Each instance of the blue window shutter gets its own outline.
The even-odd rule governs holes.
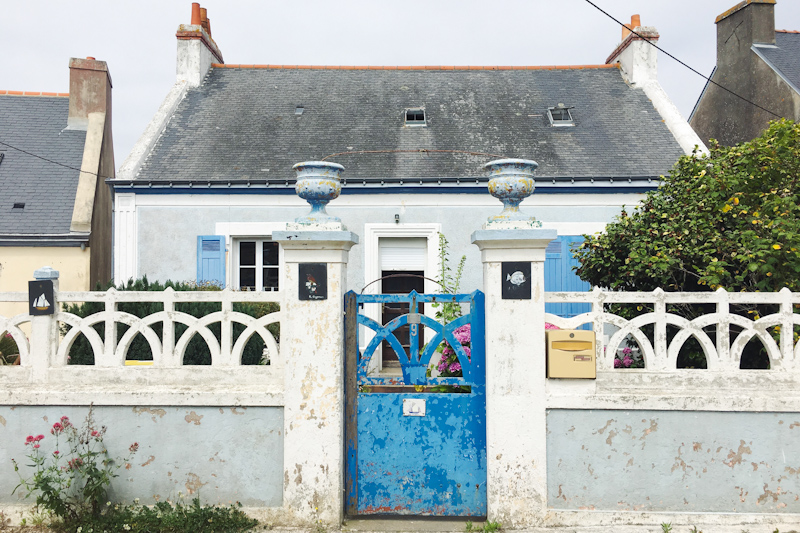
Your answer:
[[[546,292],[558,292],[562,291],[563,281],[563,248],[562,237],[560,237],[550,242],[546,250],[546,259],[544,265],[544,280]],[[565,304],[557,303],[545,303],[545,312],[561,316],[563,316]]]
[[[574,271],[573,267],[579,267],[579,261],[571,256],[574,247],[583,242],[583,237],[579,236],[558,236],[560,237],[550,243],[546,252],[545,269],[545,291],[552,292],[587,292],[591,290],[591,285],[581,280]],[[544,305],[546,312],[567,318],[591,311],[591,305],[587,303],[552,303]]]
[[[204,236],[200,235],[197,239],[197,283],[209,282],[217,284],[221,287],[225,287],[225,237],[216,235]]]

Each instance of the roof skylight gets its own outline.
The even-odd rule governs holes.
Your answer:
[[[405,110],[405,126],[426,126],[425,108],[410,108]]]
[[[566,107],[563,103],[559,103],[557,106],[548,108],[548,116],[551,126],[557,127],[566,126],[575,126],[574,121],[570,111],[573,107]]]

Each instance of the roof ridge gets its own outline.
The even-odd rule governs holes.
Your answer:
[[[800,34],[800,31],[796,30],[775,30],[776,33],[783,33]]]
[[[256,69],[329,70],[443,70],[447,71],[460,70],[569,70],[619,68],[617,64],[563,65],[537,66],[360,66],[306,65],[283,65],[261,64],[232,64],[212,63],[212,67],[216,68],[239,69]]]
[[[49,92],[25,91],[0,90],[0,95],[30,96],[36,96],[59,97],[69,97],[69,93]]]

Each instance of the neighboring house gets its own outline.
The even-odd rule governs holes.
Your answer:
[[[745,99],[740,98],[709,82],[701,95],[690,118],[690,124],[703,140],[716,139],[723,145],[730,146],[753,139],[762,133],[770,120],[780,118],[755,106],[752,102],[780,116],[794,120],[800,120],[800,31],[775,30],[774,9],[775,0],[745,0],[717,17],[717,61],[711,80]]]
[[[106,63],[93,58],[81,59],[72,58],[70,62],[70,94],[0,91],[0,142],[0,195],[0,291],[27,291],[27,282],[33,278],[33,271],[46,265],[60,271],[60,290],[90,290],[99,282],[107,282],[111,277],[112,214],[111,192],[104,180],[115,175],[115,168],[111,127],[111,80]],[[24,304],[2,304],[0,314],[10,316],[28,310]]]
[[[678,160],[702,143],[663,92],[656,79],[656,50],[636,36],[628,34],[605,65],[526,67],[370,67],[241,65],[223,64],[221,52],[198,18],[178,29],[178,80],[112,183],[115,196],[115,278],[119,281],[146,275],[152,279],[211,280],[236,289],[277,290],[282,253],[270,235],[310,210],[295,194],[293,163],[324,158],[345,166],[343,193],[327,207],[361,238],[350,254],[348,286],[357,290],[388,273],[407,272],[437,278],[439,231],[449,239],[451,261],[468,256],[461,289],[474,290],[481,282],[479,250],[469,242],[470,234],[501,209],[501,203],[489,195],[481,165],[500,156],[537,160],[537,190],[521,207],[561,234],[547,251],[548,290],[587,290],[571,270],[570,245],[583,234],[601,231],[625,206],[635,205]],[[374,291],[437,290],[435,283],[404,279],[370,285]],[[656,40],[654,28],[636,28]]]

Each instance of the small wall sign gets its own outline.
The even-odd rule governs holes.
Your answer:
[[[327,299],[327,263],[301,263],[298,265],[299,277],[299,285],[298,290],[299,300],[323,300]]]
[[[54,292],[52,280],[44,280],[40,281],[29,281],[29,314],[33,316],[51,315],[54,314]]]
[[[502,288],[501,295],[502,299],[531,299],[531,262],[501,262]]]

